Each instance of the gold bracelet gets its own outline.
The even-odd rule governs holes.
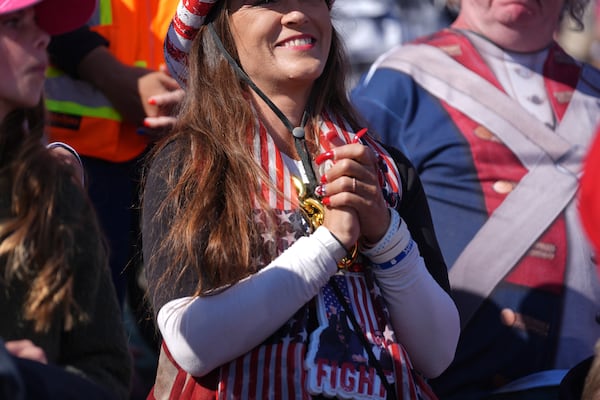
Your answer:
[[[305,185],[298,177],[292,176],[293,183],[297,190],[300,209],[303,216],[310,226],[312,231],[313,231],[323,224],[325,209],[321,201],[312,197],[308,196]],[[358,255],[358,244],[355,244],[345,256],[339,261],[337,265],[339,269],[344,269],[349,267],[355,262]],[[332,234],[337,241],[343,246],[340,240]]]
[[[356,243],[350,250],[347,255],[342,258],[338,263],[338,269],[345,269],[351,266],[355,262],[358,255],[358,246]]]

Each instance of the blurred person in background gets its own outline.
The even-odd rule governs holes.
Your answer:
[[[51,34],[59,34],[82,26],[93,12],[95,0],[5,0],[0,3],[0,173],[0,332],[4,368],[13,365],[13,382],[23,383],[12,387],[9,398],[45,398],[128,399],[131,368],[123,326],[108,266],[108,255],[94,210],[83,190],[77,166],[64,161],[55,151],[46,147],[44,134],[46,113],[42,97],[45,74],[48,63],[47,48]]]
[[[420,36],[434,32],[449,25],[454,17],[452,10],[445,6],[445,0],[337,0],[334,5],[332,15],[335,26],[339,31],[348,53],[351,65],[350,86],[356,83],[358,79],[378,57],[396,45],[410,41]]]
[[[555,33],[565,17],[581,22],[588,0],[461,0],[458,17],[450,27],[392,50],[376,61],[352,93],[352,101],[386,143],[402,150],[412,160],[423,182],[461,318],[462,332],[456,356],[449,369],[431,383],[442,399],[556,399],[561,379],[570,368],[593,354],[594,345],[600,334],[600,283],[596,258],[579,220],[576,197],[583,160],[596,131],[600,117],[600,71],[569,56],[555,40]]]

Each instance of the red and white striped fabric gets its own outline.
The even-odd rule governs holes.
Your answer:
[[[213,6],[220,0],[180,0],[174,17],[169,27],[165,41],[165,58],[167,66],[172,76],[184,87],[187,79],[187,59],[191,46],[192,42]]]
[[[309,400],[315,395],[322,394],[346,399],[387,398],[384,386],[371,364],[356,368],[339,358],[325,358],[322,353],[317,357],[318,350],[322,348],[326,353],[335,343],[315,336],[327,326],[331,317],[327,312],[337,300],[326,285],[314,300],[300,308],[288,321],[260,345],[201,378],[190,376],[177,365],[164,344],[161,352],[155,385],[147,400],[183,400],[268,399]],[[389,382],[395,382],[396,397],[400,400],[436,400],[435,396],[423,378],[414,371],[407,355],[392,331],[385,302],[370,270],[356,263],[351,270],[335,278],[361,327],[360,335],[365,335],[373,345],[378,331],[385,339],[385,347],[389,356],[386,362],[381,362]],[[264,232],[265,247],[276,254],[255,254],[261,265],[265,265],[275,256],[284,251],[300,237],[308,234],[308,227],[297,210],[296,191],[292,183],[292,173],[263,125],[257,118],[252,143],[255,158],[269,176],[272,185],[262,184],[261,191],[263,197],[279,218],[274,232]],[[321,152],[331,147],[330,141],[352,142],[355,135],[344,121],[326,114],[321,122],[319,135]],[[386,161],[385,187],[398,191],[401,185],[399,172],[389,154],[373,140],[367,141]],[[256,219],[259,229],[267,226],[257,209]],[[314,320],[319,323],[319,328],[310,333]],[[338,303],[335,309],[342,310]],[[331,360],[327,365],[323,360]]]
[[[198,32],[200,28],[205,22],[206,18],[213,6],[221,0],[180,0],[176,13],[169,27],[164,44],[164,52],[166,64],[171,74],[178,82],[184,88],[187,81],[187,59],[191,48],[191,44]],[[333,0],[327,2],[331,7]]]

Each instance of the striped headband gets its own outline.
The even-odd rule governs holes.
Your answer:
[[[192,42],[213,6],[221,0],[180,0],[176,10],[176,13],[171,22],[164,43],[164,53],[166,64],[171,74],[179,83],[182,87],[186,87],[187,75],[187,69],[188,55],[190,51]],[[326,0],[330,8],[335,0]]]
[[[191,47],[192,42],[213,6],[220,0],[180,0],[176,10],[176,13],[172,20],[167,33],[164,44],[165,60],[171,74],[179,83],[183,87],[185,87],[187,75],[187,60]]]

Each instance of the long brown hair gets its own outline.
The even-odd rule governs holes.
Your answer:
[[[73,255],[77,248],[74,227],[80,226],[83,215],[77,210],[66,210],[72,204],[60,204],[66,190],[82,190],[75,182],[75,173],[71,167],[59,161],[43,144],[44,114],[44,104],[41,100],[37,107],[30,109],[17,109],[8,114],[0,125],[0,177],[2,190],[10,190],[10,208],[0,210],[5,213],[0,220],[0,258],[3,264],[1,279],[9,287],[18,283],[29,289],[23,307],[24,318],[32,322],[36,331],[46,332],[54,321],[63,321],[65,330],[69,330],[76,322],[85,320],[86,316],[81,312],[74,298],[74,274]],[[89,268],[95,268],[94,264],[106,262],[106,251],[102,244],[89,260]],[[86,232],[91,236],[95,232]]]
[[[189,74],[187,94],[173,132],[155,148],[154,157],[167,145],[175,147],[173,159],[154,165],[169,191],[154,217],[156,221],[169,221],[168,233],[160,242],[160,247],[148,262],[149,267],[160,271],[159,286],[171,278],[179,279],[191,270],[199,280],[195,295],[203,295],[215,289],[225,287],[256,271],[256,255],[263,242],[254,222],[255,200],[266,213],[270,213],[259,191],[259,182],[269,183],[269,179],[256,161],[252,152],[249,133],[255,125],[255,117],[247,94],[248,88],[239,78],[223,56],[209,34],[207,26],[202,26],[194,41],[188,63]],[[345,82],[348,65],[339,37],[334,29],[329,56],[323,74],[314,84],[311,122],[307,126],[315,127],[320,115],[325,109],[344,118],[353,126],[357,126],[354,112],[347,97]],[[226,5],[218,4],[208,17],[228,52],[239,62],[230,30]],[[167,265],[155,265],[160,260],[167,260]]]

